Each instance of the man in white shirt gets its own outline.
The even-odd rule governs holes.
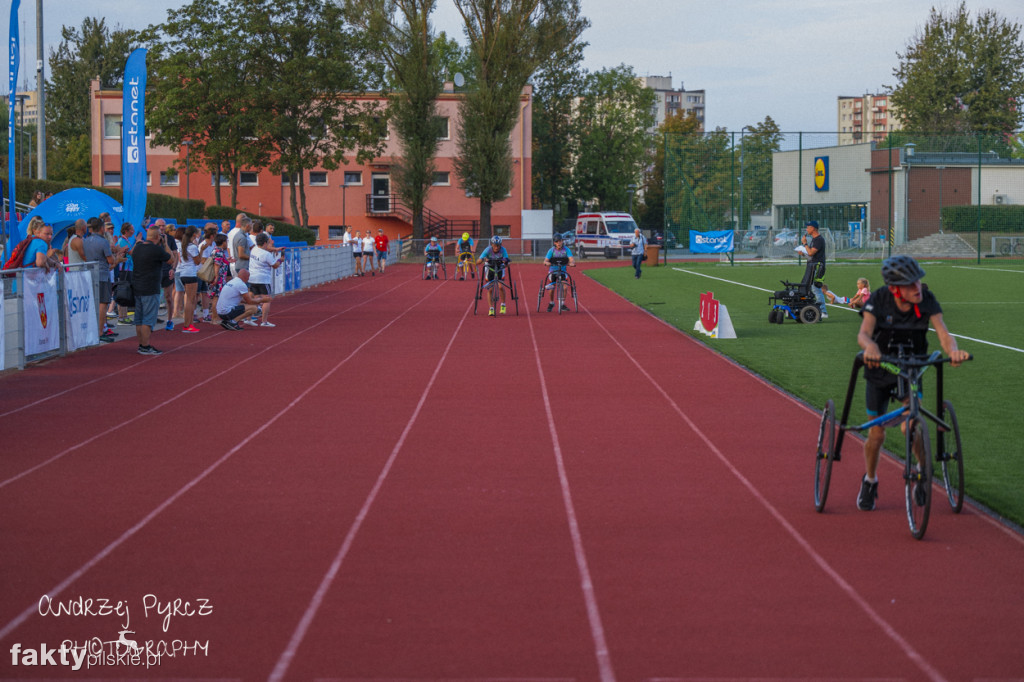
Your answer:
[[[228,330],[241,331],[242,327],[234,321],[239,318],[250,316],[256,312],[258,305],[270,302],[269,296],[253,296],[248,289],[249,271],[244,269],[235,277],[227,282],[222,289],[217,302],[217,313],[221,320],[221,326]]]

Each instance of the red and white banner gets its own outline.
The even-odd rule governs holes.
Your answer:
[[[48,272],[43,269],[34,268],[24,271],[24,283],[23,306],[25,355],[29,356],[58,349],[60,344],[60,325],[58,315],[58,273],[54,271]]]
[[[695,325],[694,331],[698,331],[712,338],[730,339],[737,338],[727,308],[714,298],[713,292],[707,292],[700,295],[700,314],[699,319]]]

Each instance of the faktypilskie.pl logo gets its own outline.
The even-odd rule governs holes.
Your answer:
[[[203,617],[213,614],[213,606],[209,599],[175,599],[163,601],[153,594],[146,594],[141,601],[143,621],[135,626],[145,630],[155,629],[151,623],[159,619],[161,638],[147,639],[138,636],[132,627],[130,601],[79,597],[58,600],[45,595],[39,599],[38,612],[41,617],[54,618],[91,619],[102,633],[117,632],[117,636],[94,636],[81,641],[65,639],[55,646],[48,643],[14,643],[9,650],[11,667],[30,667],[43,666],[66,667],[76,670],[120,666],[149,668],[166,663],[170,659],[209,656],[210,641],[176,639],[168,634],[175,619]]]

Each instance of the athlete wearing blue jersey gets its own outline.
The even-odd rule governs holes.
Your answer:
[[[441,258],[442,248],[436,237],[431,237],[430,241],[424,249],[424,254],[426,258],[426,263],[429,270],[428,278],[438,279],[437,272],[439,262]]]
[[[486,288],[497,288],[501,302],[500,307],[500,314],[506,314],[505,287],[497,282],[503,279],[506,271],[506,267],[509,261],[509,255],[507,251],[502,245],[502,240],[500,236],[493,236],[491,240],[478,259],[478,263],[487,263],[485,274],[487,284],[482,285]],[[495,316],[494,299],[492,292],[490,299],[491,303],[489,310],[489,316]]]
[[[575,261],[572,252],[564,244],[564,240],[562,234],[555,234],[553,238],[553,247],[545,254],[544,265],[549,266],[548,280],[545,288],[550,290],[550,300],[547,311],[551,313],[555,304],[554,299],[555,289],[554,284],[558,279],[567,277],[567,267],[575,267]],[[563,304],[562,311],[569,311],[568,307]]]

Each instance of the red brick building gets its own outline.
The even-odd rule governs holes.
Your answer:
[[[390,133],[384,155],[367,164],[356,164],[354,157],[338,170],[311,169],[304,178],[309,225],[318,230],[318,244],[341,238],[343,224],[357,231],[384,229],[391,238],[411,235],[411,216],[396,197],[391,172],[399,150],[394,133]],[[426,204],[431,220],[445,221],[451,231],[473,231],[479,216],[479,201],[466,196],[455,173],[456,133],[460,124],[458,103],[461,96],[448,84],[437,102],[439,115],[446,119],[448,133],[438,148],[436,180]],[[522,211],[531,208],[532,89],[528,85],[521,96],[518,121],[510,136],[515,174],[510,197],[493,205],[491,221],[496,234],[514,237],[521,235]],[[120,139],[122,91],[99,90],[98,81],[93,81],[91,95],[92,177],[94,186],[121,187]],[[204,200],[208,206],[215,204],[215,189],[211,173],[203,171],[179,171],[172,166],[176,160],[186,160],[187,148],[175,153],[168,148],[150,145],[147,137],[147,164],[149,175],[148,192]],[[267,218],[299,223],[291,212],[288,182],[264,169],[254,168],[240,171],[237,199],[238,210]],[[230,200],[230,188],[226,179],[222,180],[221,197],[224,204]],[[380,95],[366,99],[383,99]]]

